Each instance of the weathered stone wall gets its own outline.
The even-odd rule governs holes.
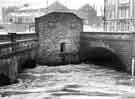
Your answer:
[[[9,42],[3,42],[7,40],[3,39],[2,40],[2,41],[0,45],[0,86],[3,85],[11,83],[9,82],[14,82],[16,79],[20,71],[21,73],[22,69],[27,68],[33,67],[36,66],[36,60],[38,48],[38,42],[34,33],[32,37],[32,34],[27,35],[23,34],[19,35],[14,34],[10,34],[10,35],[5,36],[5,38],[10,38],[6,41],[11,41]]]
[[[133,34],[131,33],[109,33],[95,32],[91,33],[93,32],[84,32],[81,34],[80,51],[80,56],[81,60],[83,60],[92,55],[95,54],[96,57],[96,54],[99,54],[97,53],[91,53],[94,52],[90,49],[95,48],[104,48],[116,55],[120,60],[123,64],[121,68],[125,69],[126,71],[131,72],[131,62],[133,55],[133,42],[132,44],[133,40],[132,41]],[[107,53],[100,53],[104,58],[104,55]],[[117,67],[119,67],[118,65]]]
[[[83,28],[83,24],[81,19],[75,15],[71,13],[54,12],[42,17],[36,19],[36,32],[38,33],[39,37],[39,46],[40,44],[39,51],[39,57],[38,59],[40,64],[48,64],[52,65],[56,64],[63,63],[63,57],[64,55],[64,63],[70,63],[79,61],[78,55],[80,44],[79,45],[80,39],[80,32],[82,32]],[[61,43],[65,43],[65,51],[62,53],[61,54],[60,47]],[[63,56],[62,55],[63,53]]]
[[[19,73],[25,68],[27,68],[32,67],[32,65],[34,61],[36,58],[36,52],[38,51],[34,50],[32,51],[27,51],[23,53],[17,54],[13,56],[6,58],[0,59],[0,64],[1,62],[0,67],[0,75],[2,74],[9,78],[10,80],[10,82],[14,82],[16,79]],[[28,61],[32,63],[30,64],[26,64],[25,63]],[[24,65],[24,63],[25,65],[25,67],[23,67]],[[1,77],[0,79],[2,80]],[[1,84],[1,80],[0,82]]]

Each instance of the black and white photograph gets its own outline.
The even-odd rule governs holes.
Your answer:
[[[135,99],[135,0],[0,0],[0,99]]]

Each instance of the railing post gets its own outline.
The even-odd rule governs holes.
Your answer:
[[[16,35],[18,34],[14,33],[8,33],[10,37],[10,40],[12,44],[12,52],[15,52],[16,46],[15,44],[16,40]]]
[[[10,37],[11,42],[16,42],[16,35],[18,34],[14,33],[7,33],[11,36]]]
[[[10,82],[12,82],[16,81],[16,79],[18,72],[18,64],[17,57],[16,56],[12,56],[10,59],[11,61],[10,65],[11,64],[9,68],[9,72]],[[16,33],[8,33],[10,38],[11,44],[12,44],[11,47],[11,52],[14,53],[16,52],[16,43],[15,45],[16,41]]]

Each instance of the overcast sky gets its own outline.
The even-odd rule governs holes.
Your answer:
[[[58,1],[65,5],[69,8],[73,9],[77,9],[84,5],[84,4],[89,3],[91,5],[95,5],[96,9],[97,8],[99,15],[100,13],[100,9],[102,5],[103,7],[104,2],[103,1],[105,0],[48,0],[48,5],[52,4],[53,2]],[[13,5],[18,6],[22,6],[27,3],[31,6],[34,7],[39,7],[37,8],[42,7],[46,7],[47,3],[46,4],[47,0],[0,0],[0,8],[3,6],[9,6]],[[1,14],[1,10],[0,12]]]

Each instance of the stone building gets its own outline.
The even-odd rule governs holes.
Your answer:
[[[134,0],[105,0],[105,11],[104,9],[105,14],[105,18],[104,27],[105,31],[118,32],[131,32],[135,31],[135,5]]]
[[[76,15],[72,13],[62,12],[53,12],[38,18],[36,18],[36,32],[38,33],[39,37],[39,43],[40,47],[39,49],[39,53],[38,60],[39,58],[39,63],[51,65],[55,65],[63,63],[74,63],[79,62],[79,51],[80,43],[79,45],[80,37],[80,32],[84,31],[83,30],[83,23],[82,19],[77,16]]]

